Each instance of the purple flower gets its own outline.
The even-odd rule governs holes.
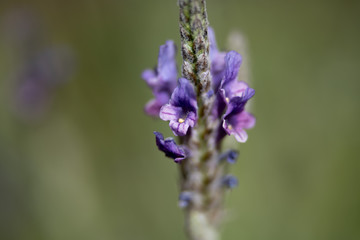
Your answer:
[[[174,140],[173,138],[168,138],[164,139],[163,135],[160,133],[155,131],[154,133],[156,137],[156,143],[158,147],[159,150],[165,153],[165,157],[166,156],[173,159],[177,163],[185,159],[187,156],[186,152],[184,148],[177,145]]]
[[[246,132],[244,129],[252,128],[255,124],[255,117],[249,113],[244,111],[245,104],[255,93],[254,89],[248,88],[242,97],[234,97],[229,101],[229,105],[223,117],[223,128],[228,135],[234,135],[238,142],[246,142],[248,137]]]
[[[235,188],[238,184],[238,181],[236,177],[231,175],[227,175],[223,177],[222,182],[224,186],[230,189],[231,189]]]
[[[240,54],[234,51],[231,51],[226,54],[225,60],[226,64],[225,70],[224,77],[221,82],[217,95],[213,111],[213,115],[215,118],[220,116],[227,109],[232,98],[237,97],[243,97],[247,91],[249,94],[255,91],[251,88],[249,88],[248,84],[242,81],[237,81],[237,77],[238,73],[241,63],[242,59]]]
[[[179,85],[175,89],[171,96],[170,103],[163,106],[160,111],[160,118],[165,121],[170,121],[169,125],[173,132],[177,136],[183,136],[187,134],[189,127],[194,127],[197,121],[197,104],[196,99],[195,92],[192,85],[188,80],[184,78],[179,78]]]
[[[171,94],[176,86],[177,75],[176,58],[176,47],[173,41],[167,41],[165,44],[160,46],[158,58],[158,63],[157,68],[153,70],[149,69],[145,70],[142,74],[142,77],[146,82],[151,89],[155,97],[146,104],[145,108],[145,112],[149,115],[154,116],[158,116],[160,111],[161,107],[169,101]]]
[[[211,72],[213,84],[213,88],[215,92],[217,92],[224,74],[225,66],[225,58],[226,52],[221,52],[218,50],[214,31],[210,26],[208,29],[208,33],[210,45],[210,50],[209,55],[211,63]]]
[[[235,51],[231,51],[226,54],[225,60],[226,64],[224,77],[221,83],[220,90],[221,94],[226,102],[228,103],[230,99],[236,96],[242,97],[245,92],[245,91],[248,87],[247,83],[246,83],[242,81],[237,81],[237,77],[242,60],[241,55]]]
[[[229,100],[235,96],[241,96],[245,93],[243,92],[249,87],[245,82],[241,82],[237,81],[237,77],[240,66],[242,60],[241,55],[234,51],[231,51],[226,54],[225,61],[225,67],[223,77],[219,87],[216,93],[217,93],[214,107],[213,112],[213,117],[217,118],[222,115],[225,110],[228,106]]]

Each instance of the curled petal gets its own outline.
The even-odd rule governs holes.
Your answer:
[[[186,158],[186,154],[185,149],[179,146],[175,143],[174,139],[170,138],[168,138],[164,139],[163,135],[160,133],[155,131],[154,133],[156,137],[156,143],[158,147],[159,150],[165,153],[165,157],[166,156],[173,159],[177,163],[185,159]]]

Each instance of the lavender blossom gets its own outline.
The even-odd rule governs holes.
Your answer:
[[[159,150],[165,153],[165,157],[166,156],[173,159],[177,163],[183,160],[187,157],[185,149],[181,147],[176,144],[173,138],[168,138],[164,139],[163,135],[160,133],[155,131],[154,133],[156,137],[156,143],[158,147]]]
[[[229,164],[224,164],[225,161],[231,164],[235,163],[238,156],[238,151],[232,149],[222,153],[222,141],[226,135],[234,135],[238,142],[245,142],[248,138],[245,130],[253,127],[255,123],[255,117],[244,110],[249,99],[254,96],[255,91],[244,82],[238,81],[238,73],[242,60],[241,55],[234,51],[222,52],[218,50],[213,29],[208,26],[205,0],[179,0],[180,16],[181,51],[183,60],[181,72],[181,76],[176,87],[176,79],[175,46],[170,40],[160,48],[158,69],[144,71],[142,76],[152,90],[155,98],[146,105],[146,113],[153,116],[158,115],[163,121],[169,121],[169,126],[182,145],[177,145],[174,139],[170,138],[165,139],[161,133],[155,132],[157,147],[168,157],[179,163],[181,192],[179,196],[179,207],[185,210],[185,229],[190,240],[218,240],[218,233],[217,229],[223,213],[222,206],[224,199],[224,187],[232,189],[238,185],[238,181],[233,175],[227,175]]]
[[[226,112],[223,117],[223,127],[227,134],[234,135],[238,142],[246,142],[248,137],[247,133],[244,129],[252,128],[255,124],[255,117],[249,113],[244,111],[245,105],[246,103],[255,93],[253,89],[248,88],[242,97],[233,97],[229,102],[229,106]]]
[[[217,89],[217,96],[215,102],[215,106],[212,113],[215,118],[217,118],[222,115],[223,112],[227,109],[229,105],[230,99],[237,96],[239,97],[243,96],[245,92],[248,88],[250,89],[246,83],[242,81],[237,81],[237,77],[242,60],[241,55],[235,51],[231,51],[226,54],[225,59],[225,64],[224,75],[220,84],[219,89]]]
[[[189,81],[184,78],[180,78],[178,87],[176,87],[170,99],[170,103],[163,106],[160,111],[160,118],[165,121],[170,121],[169,125],[173,132],[177,136],[183,136],[187,134],[189,127],[194,127],[196,123],[197,119],[197,106],[195,93],[193,87]]]
[[[151,100],[147,103],[145,107],[145,111],[148,115],[153,116],[159,116],[159,113],[162,106],[168,102],[173,91],[176,86],[177,75],[176,58],[176,47],[173,41],[166,41],[165,45],[160,46],[157,68],[153,70],[149,68],[142,73],[142,77],[146,82],[151,89],[155,98]]]

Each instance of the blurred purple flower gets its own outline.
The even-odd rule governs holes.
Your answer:
[[[165,121],[170,121],[169,125],[173,132],[177,136],[183,136],[187,134],[189,127],[194,127],[197,121],[197,104],[196,99],[195,92],[192,85],[188,80],[184,78],[179,78],[179,85],[175,89],[171,96],[170,103],[163,106],[160,111],[160,118]]]
[[[222,182],[224,186],[230,189],[232,189],[236,187],[237,185],[238,187],[238,181],[236,177],[231,175],[227,175],[223,177]]]
[[[234,150],[229,150],[225,152],[220,155],[220,161],[226,160],[228,163],[233,164],[235,163],[238,157],[239,153],[238,151]]]
[[[157,68],[154,70],[148,69],[143,72],[142,77],[146,82],[151,89],[155,98],[151,100],[147,103],[145,107],[145,111],[148,115],[155,116],[159,116],[159,113],[162,106],[168,102],[173,91],[176,86],[177,75],[176,58],[176,47],[173,41],[167,41],[165,44],[160,46]]]

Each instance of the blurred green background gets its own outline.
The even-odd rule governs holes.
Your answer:
[[[0,43],[0,239],[29,240],[97,239],[114,240],[184,239],[181,209],[177,208],[177,170],[175,164],[156,149],[152,131],[157,130],[171,136],[167,123],[151,119],[143,114],[143,105],[153,96],[140,77],[142,70],[155,65],[159,46],[169,38],[179,43],[177,0],[130,1],[98,0],[77,1],[43,0],[1,0],[0,15],[3,22]],[[252,108],[257,118],[257,126],[249,132],[248,143],[237,145],[242,154],[231,172],[239,177],[240,186],[227,195],[228,218],[223,228],[224,239],[269,240],[360,240],[360,166],[359,162],[360,80],[360,2],[349,0],[305,0],[301,1],[277,0],[272,1],[258,0],[207,0],[209,22],[215,29],[219,46],[225,48],[228,35],[233,29],[242,31],[247,38],[252,80],[250,85],[257,90]],[[35,50],[42,46],[65,45],[72,49],[74,60],[74,69],[68,81],[51,90],[48,109],[40,116],[30,119],[14,111],[14,97],[19,82],[14,76],[20,67],[23,49],[7,36],[12,28],[6,17],[19,10],[30,12],[39,19],[42,37]]]

